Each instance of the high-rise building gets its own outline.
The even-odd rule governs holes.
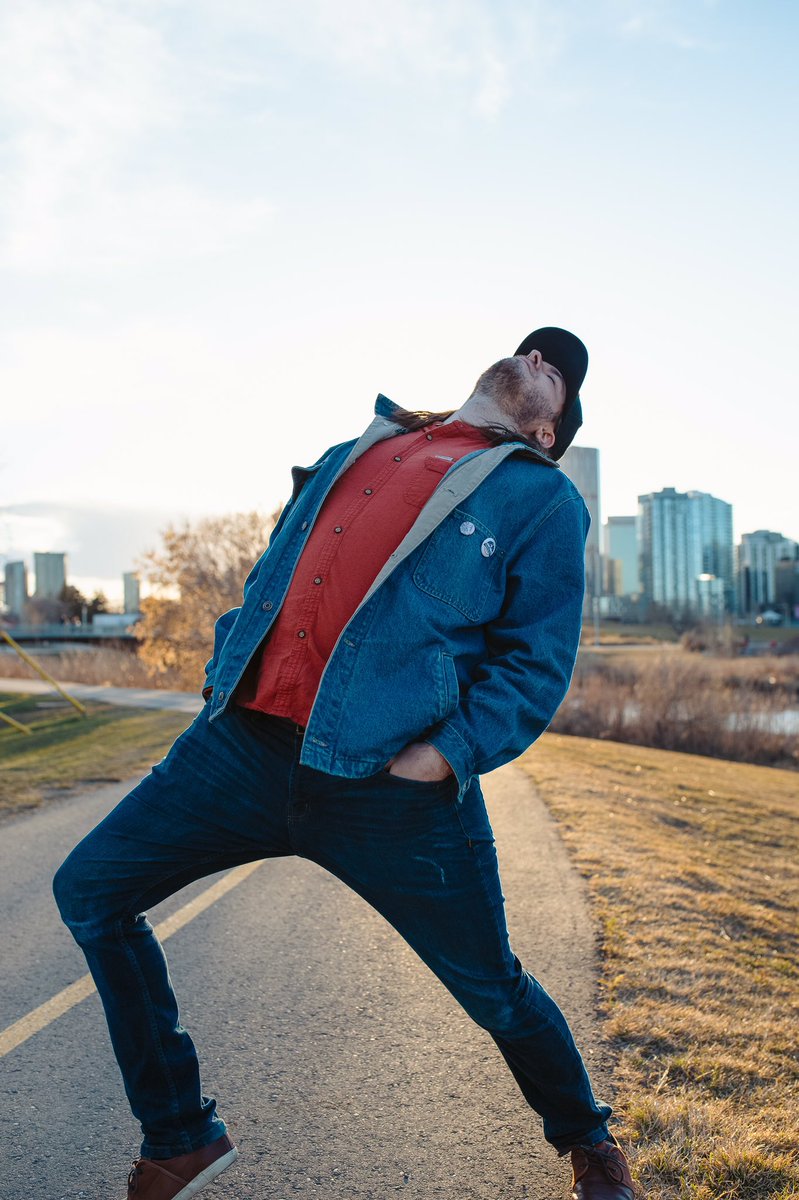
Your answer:
[[[774,608],[789,620],[799,620],[799,559],[782,559],[777,562],[775,573],[775,593]]]
[[[18,617],[22,616],[28,596],[27,568],[23,561],[6,562],[4,576],[5,606],[10,615]]]
[[[638,549],[635,516],[609,516],[604,527],[604,552],[607,564],[608,583],[613,585],[607,588],[610,594],[621,596],[635,595],[640,592]]]
[[[594,598],[602,594],[600,547],[599,453],[597,448],[570,446],[565,452],[560,460],[561,467],[577,488],[586,503],[591,519],[591,523],[586,545],[586,603],[589,610]]]
[[[733,612],[735,608],[735,580],[732,505],[709,494],[698,491],[689,491],[689,518],[691,541],[695,548],[694,553],[702,559],[699,575],[710,575],[723,582],[724,612]]]
[[[35,584],[34,599],[59,599],[66,582],[66,554],[58,552],[34,552],[34,564]]]
[[[776,582],[777,564],[783,561],[794,561],[799,555],[799,547],[797,543],[777,532],[768,530],[758,530],[743,534],[738,550],[738,608],[742,615],[751,615],[764,610],[776,603]]]
[[[730,612],[733,606],[732,541],[732,506],[708,494],[696,491],[682,493],[666,487],[659,492],[640,496],[637,526],[641,586],[646,601],[665,607],[674,615],[709,615],[717,609],[719,595],[723,595],[722,610]],[[710,580],[721,581],[712,586]]]
[[[138,613],[140,610],[140,578],[137,572],[127,572],[123,574],[123,607],[125,613]]]

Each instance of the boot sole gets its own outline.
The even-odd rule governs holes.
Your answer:
[[[196,1195],[217,1177],[238,1158],[238,1151],[236,1147],[232,1147],[230,1151],[213,1162],[196,1176],[175,1196],[173,1200],[188,1200]]]

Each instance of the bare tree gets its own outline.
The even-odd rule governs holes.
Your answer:
[[[186,522],[181,527],[169,526],[162,533],[163,547],[144,554],[139,565],[143,577],[150,586],[152,594],[142,602],[142,619],[135,630],[140,641],[140,657],[152,672],[176,672],[183,686],[192,690],[201,687],[204,678],[203,669],[212,652],[214,623],[220,614],[241,603],[243,583],[251,567],[266,547],[269,535],[279,515],[280,509],[268,516],[255,512],[202,519],[193,524]]]

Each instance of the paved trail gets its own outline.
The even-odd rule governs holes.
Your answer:
[[[568,1180],[567,1166],[548,1148],[489,1037],[474,1026],[389,926],[359,899],[314,865],[290,858],[262,865],[169,938],[167,949],[186,1024],[200,1048],[206,1088],[215,1094],[242,1153],[238,1162],[208,1192],[209,1200],[288,1200],[292,1197],[429,1200],[434,1197],[545,1200],[563,1196]],[[123,1200],[129,1156],[138,1148],[138,1130],[128,1111],[95,993],[0,1058],[0,1200]],[[521,770],[508,766],[483,779],[499,847],[515,952],[561,1002],[591,1068],[599,1095],[607,1094],[594,1008],[595,948],[583,890],[544,808]],[[84,974],[85,962],[56,915],[49,880],[66,851],[128,790],[131,782],[87,791],[0,824],[0,911],[3,915],[0,1038],[3,1030]],[[211,878],[186,889],[150,914],[161,921],[210,887]]]

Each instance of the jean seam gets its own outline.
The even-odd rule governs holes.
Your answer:
[[[159,1031],[153,1001],[146,978],[124,931],[124,918],[120,917],[115,922],[115,930],[130,964],[139,981],[151,1031],[153,1043],[157,1048],[159,1060],[170,1090],[170,1095],[173,1117],[177,1117],[179,1108],[179,1093],[163,1045]],[[191,1152],[191,1139],[185,1124],[181,1122],[181,1135],[183,1143],[182,1153]],[[138,910],[138,901],[147,893],[143,890],[131,902],[132,911],[136,914]],[[163,885],[183,872],[173,872],[161,878],[157,881]],[[205,865],[214,861],[219,856],[215,854],[199,860],[196,865]]]

